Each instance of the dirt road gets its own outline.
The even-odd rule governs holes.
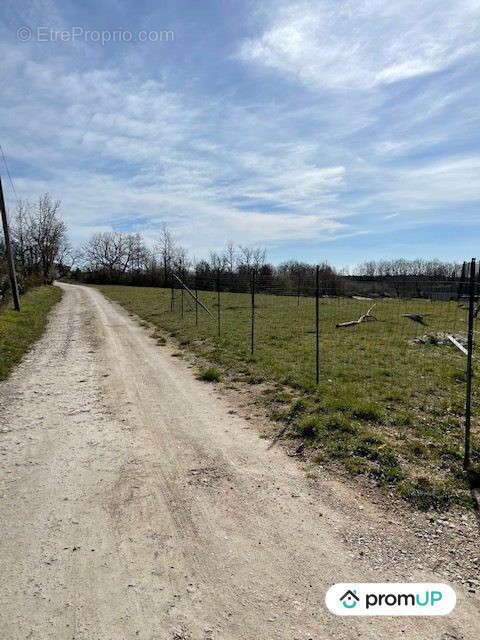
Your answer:
[[[428,638],[469,640],[480,637],[479,600],[457,588],[458,602],[455,612],[446,618],[335,618],[324,606],[325,589],[338,581],[425,581],[436,577],[412,567],[400,569],[394,559],[380,573],[373,558],[369,570],[343,535],[361,519],[365,530],[375,528],[380,535],[385,524],[372,507],[355,508],[355,497],[331,480],[314,487],[298,464],[257,436],[248,421],[232,414],[212,386],[197,381],[185,362],[172,357],[168,348],[160,347],[128,315],[90,288],[62,285],[66,293],[52,316],[46,334],[7,381],[0,385],[0,533],[0,639],[153,640],[283,640]],[[405,534],[405,547],[416,543]],[[399,545],[403,534],[398,527]]]

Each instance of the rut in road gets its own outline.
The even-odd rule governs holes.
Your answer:
[[[1,552],[0,638],[16,640],[21,638],[94,640],[147,639],[235,640],[393,638],[460,638],[467,640],[479,637],[478,603],[459,591],[457,610],[447,618],[338,618],[327,612],[324,603],[325,590],[336,582],[442,581],[412,568],[407,575],[393,565],[379,572],[365,566],[343,535],[360,517],[352,496],[333,481],[316,488],[297,463],[259,437],[248,422],[231,413],[212,387],[198,381],[184,362],[172,357],[168,348],[160,348],[128,315],[91,288],[62,284],[65,295],[52,315],[47,332],[0,389],[1,461],[0,516],[2,523]],[[383,528],[377,513],[364,511],[365,527]],[[405,545],[416,543],[405,534]]]

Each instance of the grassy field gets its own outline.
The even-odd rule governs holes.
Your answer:
[[[0,313],[0,380],[6,378],[14,365],[18,363],[24,354],[42,334],[46,326],[48,315],[54,305],[62,298],[62,290],[54,286],[42,287],[31,290],[21,297],[21,312],[16,312],[10,307]]]
[[[347,298],[322,298],[320,302],[320,384],[315,386],[315,312],[313,299],[259,295],[256,299],[256,344],[254,357],[250,356],[250,297],[246,294],[221,293],[221,338],[217,339],[217,324],[203,311],[199,309],[199,325],[195,325],[195,310],[185,294],[183,320],[180,311],[179,291],[174,312],[170,311],[170,291],[159,289],[116,286],[99,286],[103,293],[143,319],[172,335],[180,345],[202,356],[235,384],[261,385],[274,419],[287,426],[286,437],[299,439],[315,449],[315,459],[324,464],[331,459],[340,462],[353,474],[365,474],[386,485],[394,486],[403,497],[420,508],[446,508],[453,503],[470,504],[469,486],[462,470],[462,462],[465,391],[465,357],[451,344],[410,344],[415,337],[442,332],[466,335],[466,311],[455,302],[386,299],[377,301],[373,312],[378,320],[343,329],[335,328],[336,323],[358,318],[373,302]],[[474,463],[480,462],[478,431],[478,400],[476,396],[473,403]],[[216,293],[202,292],[199,296],[217,318]],[[402,317],[402,313],[423,313],[426,317],[426,327]]]

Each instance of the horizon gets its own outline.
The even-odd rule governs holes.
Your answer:
[[[81,3],[38,0],[34,3],[8,1],[1,7],[1,47],[4,63],[4,88],[0,137],[18,198],[33,200],[46,191],[60,201],[73,245],[79,245],[95,232],[110,230],[142,233],[150,244],[165,222],[190,255],[200,260],[229,243],[266,247],[269,262],[276,265],[290,259],[313,263],[326,261],[339,270],[370,260],[425,257],[460,263],[478,252],[480,185],[477,177],[480,166],[478,115],[479,5],[468,0],[416,3],[407,0],[400,6],[385,6],[380,2],[222,2],[204,7],[190,1],[165,2],[161,8],[150,2],[131,3],[114,0]],[[12,213],[17,196],[4,178],[5,202]],[[141,29],[148,33],[148,41],[138,41]],[[96,31],[105,42],[94,40]]]

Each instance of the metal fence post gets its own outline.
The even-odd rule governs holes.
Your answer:
[[[171,312],[175,311],[174,310],[174,286],[173,281],[172,279],[171,288],[171,303],[170,301]]]
[[[316,384],[319,385],[319,267],[317,264],[316,269],[316,275],[315,298],[315,316],[316,330],[315,328],[316,336],[316,355],[315,353],[316,361]]]
[[[462,267],[460,278],[460,282],[458,286],[457,293],[458,300],[464,294],[465,284],[465,282],[467,278],[467,264],[464,260]]]
[[[220,337],[221,333],[221,310],[220,305],[221,301],[220,292],[220,271],[221,270],[217,269],[217,277],[216,281],[217,295],[217,317],[218,333],[218,337]]]
[[[464,458],[464,469],[466,470],[470,467],[471,433],[471,401],[472,379],[473,334],[475,295],[475,287],[476,261],[473,257],[470,264],[468,322],[467,343],[467,355],[466,378],[466,393],[465,416],[465,435]]]
[[[255,269],[252,269],[251,278],[251,355],[255,354],[254,353],[255,339]]]
[[[197,276],[195,273],[195,325],[198,326],[198,287]]]
[[[181,293],[181,317],[183,320],[184,316],[184,290],[182,286]]]

